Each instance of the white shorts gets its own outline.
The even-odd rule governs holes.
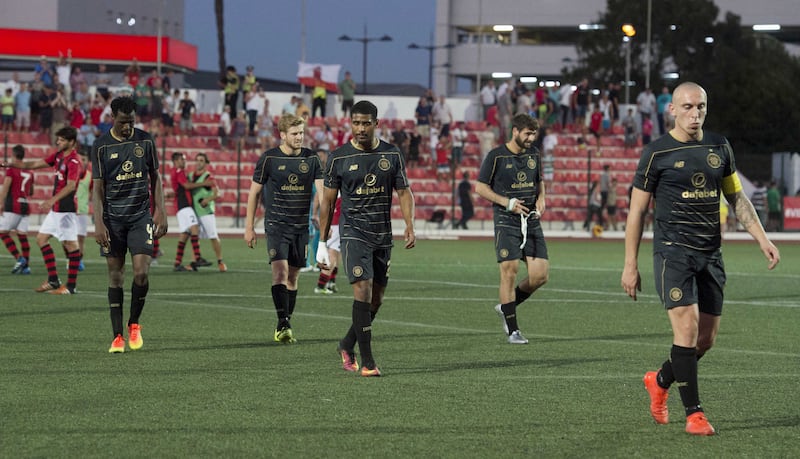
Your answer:
[[[340,238],[339,225],[331,225],[331,232],[330,236],[327,241],[327,248],[334,250],[338,252],[341,252],[340,248],[341,242]]]
[[[74,212],[60,212],[50,211],[45,218],[40,227],[39,234],[47,234],[55,237],[61,242],[78,240],[78,231],[77,214]]]
[[[6,232],[8,231],[15,230],[19,233],[25,234],[28,230],[29,220],[29,216],[25,215],[25,216],[11,212],[4,212],[0,218],[0,231]]]
[[[197,216],[194,211],[191,207],[185,207],[180,209],[177,214],[178,226],[181,233],[189,233],[192,226],[198,225],[198,221]]]
[[[201,239],[219,239],[217,232],[215,214],[209,214],[200,217],[200,230],[199,234]]]
[[[84,238],[87,234],[87,230],[90,218],[88,214],[77,214],[77,232],[78,236],[83,236]]]

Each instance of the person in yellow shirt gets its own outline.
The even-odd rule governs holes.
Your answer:
[[[320,115],[323,119],[326,115],[327,92],[321,74],[321,68],[317,66],[314,70],[314,87],[312,93],[312,104],[311,115],[312,117],[316,116],[317,108],[320,108]]]

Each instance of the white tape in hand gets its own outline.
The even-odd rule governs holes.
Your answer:
[[[321,265],[328,266],[330,263],[330,259],[329,255],[326,241],[320,241],[318,245],[316,256],[316,261]]]

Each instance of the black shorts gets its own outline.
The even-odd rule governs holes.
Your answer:
[[[526,257],[530,257],[548,260],[548,255],[546,243],[544,238],[540,220],[536,219],[529,219],[528,224],[527,238],[524,248],[520,248],[523,238],[520,230],[498,225],[495,232],[495,247],[497,262],[501,262],[513,260],[520,260]]]
[[[347,112],[349,114],[354,104],[354,100],[352,99],[343,99],[341,105],[341,109],[343,113]]]
[[[706,253],[675,246],[662,247],[654,253],[655,286],[661,300],[666,309],[694,304],[698,304],[701,312],[717,316],[721,315],[723,303],[723,292],[726,281],[726,276],[721,251]]]
[[[110,247],[107,253],[101,250],[101,254],[115,258],[124,258],[128,251],[133,255],[145,254],[152,257],[153,251],[153,225],[152,216],[148,213],[141,216],[137,221],[122,223],[107,219],[104,221],[109,233],[110,239]]]
[[[372,279],[374,283],[385,287],[388,283],[388,279],[390,266],[391,248],[372,248],[360,241],[350,240],[342,241],[341,250],[344,265],[350,283]]]
[[[267,245],[270,262],[278,260],[287,260],[289,266],[302,268],[306,266],[307,261],[308,239],[308,232],[302,233],[277,233],[273,234],[267,233],[266,237],[267,241]]]
[[[607,206],[607,214],[610,216],[614,216],[616,213],[617,208],[616,205],[611,205]]]

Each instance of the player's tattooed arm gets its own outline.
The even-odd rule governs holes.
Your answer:
[[[728,197],[732,202],[732,206],[737,219],[746,230],[749,226],[755,223],[761,224],[759,218],[750,200],[749,200],[742,189],[734,194],[732,198]]]

